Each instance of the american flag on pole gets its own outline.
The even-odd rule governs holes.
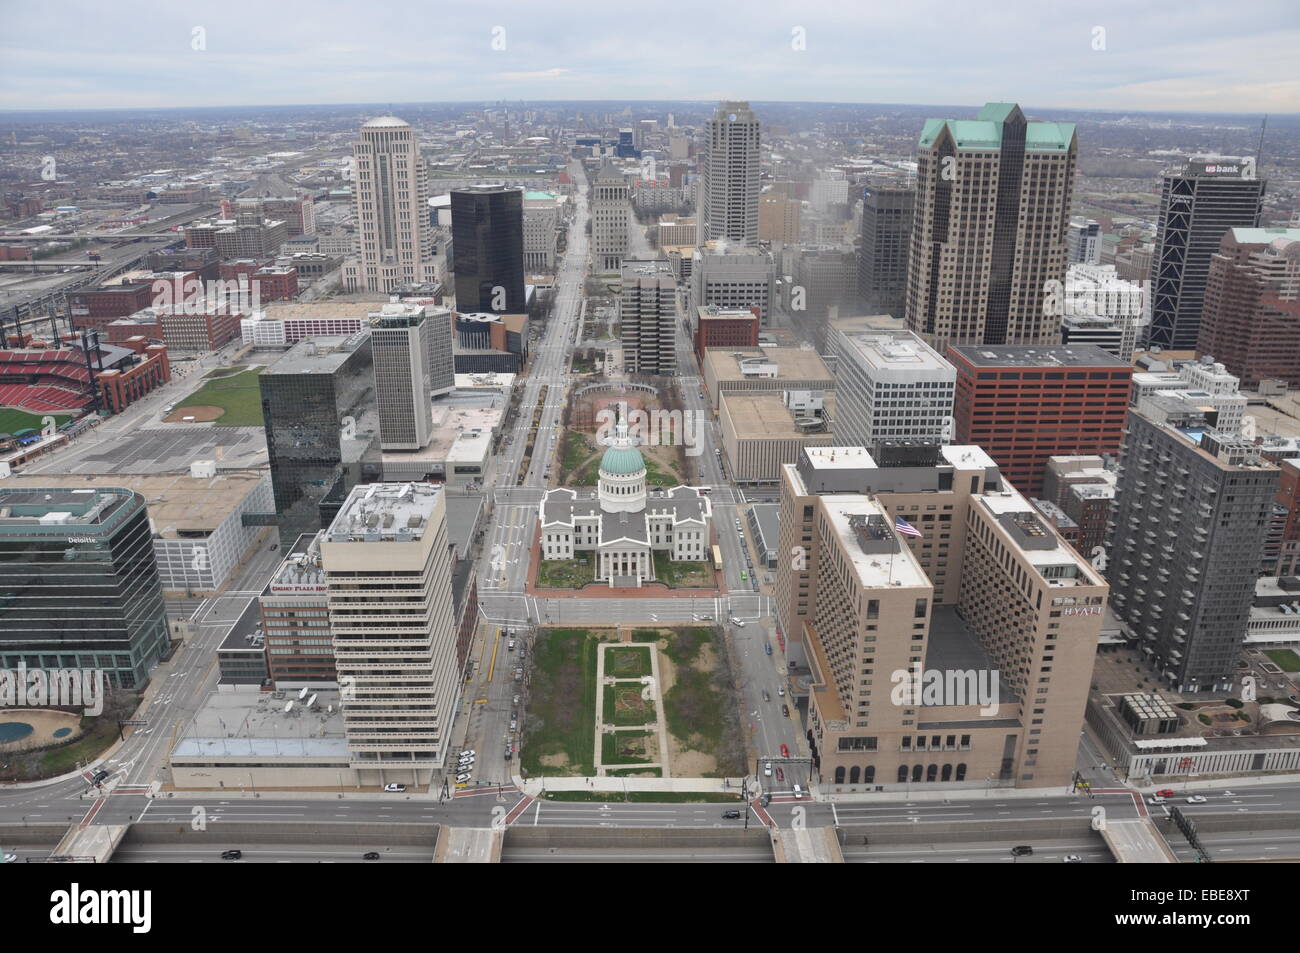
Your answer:
[[[903,535],[917,537],[923,537],[922,533],[909,523],[900,517],[896,517],[895,522],[895,531]]]

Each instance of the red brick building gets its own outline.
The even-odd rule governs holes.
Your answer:
[[[131,347],[144,359],[126,371],[117,369],[100,372],[96,376],[103,400],[103,408],[119,414],[129,405],[170,380],[170,364],[165,345],[151,344],[143,337],[134,337],[123,342],[123,346]]]
[[[276,267],[273,262],[245,259],[223,263],[220,267],[220,278],[226,282],[238,282],[241,275],[247,277],[250,296],[255,294],[260,303],[278,300],[288,300],[296,297],[299,291],[298,274],[297,269],[290,267]]]
[[[1038,496],[1042,493],[1044,472],[1048,457],[1059,455],[1117,453],[1121,446],[1133,367],[1095,345],[1056,346],[950,345],[946,356],[957,370],[956,395],[954,411],[956,443],[980,445],[998,464],[1003,475],[1026,496]]]
[[[1280,478],[1278,490],[1274,499],[1275,503],[1286,509],[1287,513],[1282,530],[1276,574],[1281,575],[1300,575],[1300,461],[1288,459],[1279,462]]]
[[[760,322],[759,309],[755,308],[748,309],[724,310],[714,306],[698,306],[695,336],[695,350],[698,359],[703,362],[705,349],[712,347],[757,347]]]
[[[1241,380],[1241,387],[1254,388],[1263,379],[1279,379],[1300,387],[1300,228],[1232,228],[1223,236],[1219,251],[1211,259],[1196,351],[1212,356]]]
[[[69,295],[69,304],[73,325],[77,328],[101,328],[116,319],[128,316],[148,306],[153,302],[150,282],[135,283],[103,286]]]

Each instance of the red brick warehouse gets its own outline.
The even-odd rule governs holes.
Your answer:
[[[1118,453],[1122,441],[1133,367],[1095,345],[1053,346],[963,345],[949,347],[947,357],[957,370],[954,414],[956,442],[981,446],[999,466],[1004,476],[1026,496],[1041,494],[1047,458],[1054,455]]]

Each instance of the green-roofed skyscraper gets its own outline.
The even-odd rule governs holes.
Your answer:
[[[928,119],[919,139],[917,192],[906,301],[908,326],[942,351],[947,344],[1060,344],[1060,316],[1043,314],[1047,281],[1064,281],[1067,264],[1067,237],[1077,156],[1077,139],[1073,123],[1027,121],[1016,103],[988,103],[974,120]]]

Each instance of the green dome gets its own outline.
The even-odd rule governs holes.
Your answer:
[[[605,451],[600,464],[600,470],[615,475],[630,475],[642,472],[646,469],[641,452],[634,447],[626,446],[612,446]]]

